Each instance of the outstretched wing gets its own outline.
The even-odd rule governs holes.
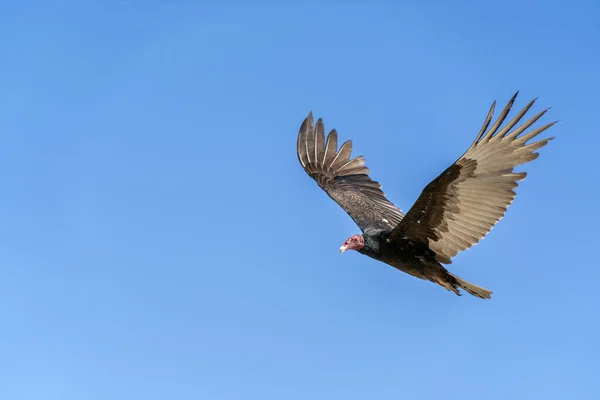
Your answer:
[[[308,175],[315,180],[324,191],[343,208],[363,231],[369,228],[391,229],[397,225],[403,217],[402,212],[384,196],[380,184],[369,177],[370,170],[364,165],[366,159],[362,156],[351,159],[352,144],[350,140],[342,144],[338,152],[337,145],[338,139],[336,130],[332,130],[325,139],[323,122],[320,118],[315,125],[311,112],[302,125],[298,135],[297,152],[300,163]]]
[[[496,102],[494,102],[476,139],[466,152],[452,165],[425,187],[422,193],[400,224],[390,233],[390,239],[401,237],[409,237],[427,244],[437,255],[438,261],[446,263],[459,252],[469,248],[480,241],[504,215],[516,194],[514,190],[526,176],[525,172],[513,172],[515,167],[538,158],[537,150],[546,145],[552,137],[527,144],[527,142],[556,123],[549,123],[523,135],[520,135],[546,113],[547,109],[539,113],[520,126],[511,131],[519,122],[536,101],[532,101],[500,130],[500,126],[507,116],[518,94],[518,91],[511,99],[494,124],[488,130],[494,111]]]

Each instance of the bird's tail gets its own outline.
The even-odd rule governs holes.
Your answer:
[[[454,275],[449,273],[449,274],[455,281],[456,286],[457,286],[474,296],[484,299],[490,299],[493,292],[491,291],[466,281]]]

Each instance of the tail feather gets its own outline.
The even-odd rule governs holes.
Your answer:
[[[484,299],[490,299],[493,292],[479,286],[475,285],[460,278],[455,275],[448,273],[455,281],[456,286],[457,286],[474,296]]]

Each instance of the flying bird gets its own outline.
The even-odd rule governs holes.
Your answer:
[[[298,135],[297,154],[303,169],[335,201],[346,211],[363,232],[346,239],[339,251],[353,250],[394,267],[415,277],[435,283],[460,296],[460,289],[482,299],[490,299],[493,292],[469,282],[449,272],[442,264],[451,264],[451,259],[459,253],[478,243],[504,215],[516,194],[514,190],[526,176],[526,172],[513,172],[516,166],[532,161],[540,155],[535,151],[546,145],[553,137],[527,143],[557,122],[552,122],[522,134],[544,115],[548,109],[541,111],[522,124],[518,125],[537,99],[532,100],[505,125],[501,128],[517,97],[518,91],[510,100],[495,122],[491,124],[496,104],[494,101],[475,140],[462,156],[426,186],[412,207],[405,215],[384,194],[379,183],[371,178],[363,156],[351,158],[352,143],[349,139],[338,148],[338,136],[335,129],[330,131],[326,138],[322,118],[315,123],[311,112],[303,122]]]

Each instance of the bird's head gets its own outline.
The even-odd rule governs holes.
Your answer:
[[[342,253],[346,251],[347,250],[354,250],[358,251],[361,250],[364,246],[364,239],[362,235],[356,234],[358,235],[354,235],[347,239],[344,243],[340,248],[340,253]]]

